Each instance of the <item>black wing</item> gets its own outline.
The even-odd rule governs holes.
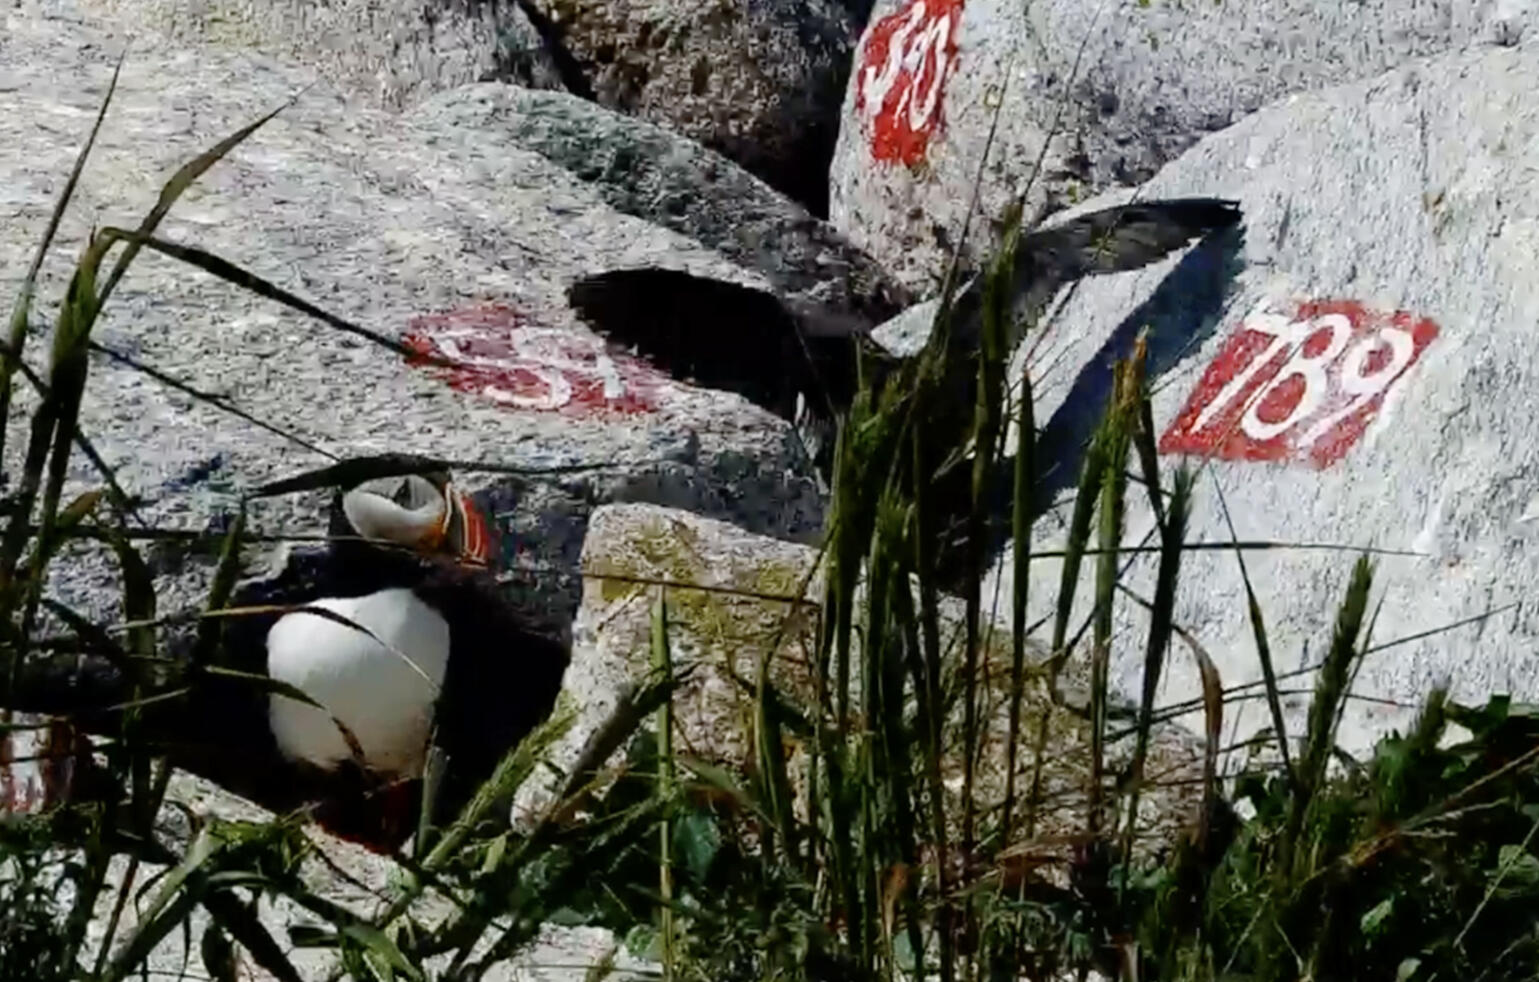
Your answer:
[[[1050,228],[1036,230],[1024,236],[1017,257],[1017,281],[1024,290],[1015,302],[1017,315],[1034,320],[1063,285],[1085,276],[1129,271],[1154,263],[1214,231],[1235,225],[1242,218],[1238,203],[1214,198],[1186,198],[1132,203],[1095,211]]]
[[[1213,231],[1235,225],[1242,216],[1238,203],[1214,198],[1186,198],[1129,203],[1098,210],[1048,228],[1037,229],[1024,234],[1017,248],[1010,347],[1017,343],[1026,327],[1038,320],[1061,287],[1081,277],[1134,270],[1161,259]],[[951,344],[953,350],[966,355],[976,349],[980,335],[984,276],[974,276],[953,298]]]
[[[1131,270],[1150,264],[1214,230],[1236,225],[1242,215],[1237,202],[1213,198],[1189,198],[1130,203],[1092,212],[1056,226],[1033,231],[1023,237],[1021,257],[1033,264],[1035,274],[1052,276],[1062,283],[1082,276]]]

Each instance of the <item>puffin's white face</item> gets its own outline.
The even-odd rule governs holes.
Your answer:
[[[418,475],[409,475],[404,478],[367,482],[343,494],[342,505],[344,515],[357,534],[367,539],[423,549],[437,549],[447,533],[452,515],[448,496],[430,481]]]
[[[449,483],[442,487],[417,474],[404,477],[367,482],[344,494],[342,504],[344,515],[356,533],[364,538],[428,552],[448,553],[460,562],[483,566],[490,564],[494,550],[491,532],[485,517],[469,498]]]

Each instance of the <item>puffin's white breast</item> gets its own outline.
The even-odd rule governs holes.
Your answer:
[[[443,617],[409,590],[398,587],[355,598],[322,599],[307,605],[325,609],[367,628],[390,648],[353,627],[310,613],[290,613],[276,622],[267,635],[267,669],[270,677],[291,684],[325,707],[353,733],[371,769],[418,777],[449,655],[450,630]],[[342,734],[329,716],[312,706],[275,693],[269,697],[269,722],[279,748],[287,755],[330,768],[353,757]]]

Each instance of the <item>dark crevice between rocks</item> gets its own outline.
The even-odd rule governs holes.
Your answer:
[[[531,0],[515,0],[517,6],[527,18],[540,39],[546,53],[550,58],[564,89],[570,93],[591,102],[596,102],[596,94],[579,61],[565,45],[562,30]]]
[[[725,156],[807,210],[817,219],[826,220],[829,213],[829,180],[840,124],[837,112],[830,118],[819,118],[817,92],[832,92],[828,104],[838,107],[848,79],[849,57],[833,60],[841,67],[818,81],[815,92],[802,93],[799,100],[805,103],[796,114],[806,121],[794,152],[786,155],[789,165],[763,153],[758,146],[763,134],[753,134],[744,139],[701,140],[701,144]],[[540,39],[544,54],[548,56],[563,89],[576,97],[636,116],[635,95],[648,81],[645,75],[626,77],[624,85],[607,84],[616,90],[603,99],[585,63],[565,43],[563,29],[533,0],[514,0]],[[871,3],[860,1],[841,5],[856,26],[853,36],[859,37],[859,26],[869,14]],[[804,46],[827,47],[830,38],[814,34],[810,26],[798,20]],[[710,67],[708,63],[693,70],[692,79],[698,91],[706,88]],[[599,63],[614,63],[614,51],[595,53]],[[517,74],[511,64],[501,69],[500,75]]]

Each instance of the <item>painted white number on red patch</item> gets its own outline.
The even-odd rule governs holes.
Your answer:
[[[873,158],[914,164],[924,156],[928,141],[940,121],[943,90],[950,72],[955,68],[957,49],[955,36],[960,25],[963,0],[914,0],[874,25],[862,50],[855,105],[870,133]]]
[[[405,344],[419,352],[448,360],[454,367],[441,371],[452,386],[510,408],[575,414],[652,412],[668,382],[667,377],[636,360],[623,361],[611,355],[599,339],[568,330],[539,325],[507,305],[486,305],[413,319]]]
[[[1320,468],[1339,460],[1360,437],[1390,391],[1439,332],[1433,321],[1401,312],[1379,314],[1351,301],[1302,302],[1292,318],[1260,307],[1244,319],[1206,371],[1177,418],[1160,440],[1163,453],[1199,453],[1229,459],[1276,460],[1306,457]]]

